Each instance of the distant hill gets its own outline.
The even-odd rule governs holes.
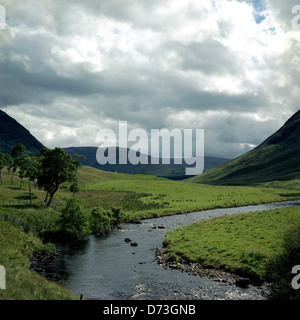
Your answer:
[[[219,165],[200,175],[189,179],[189,181],[199,183],[222,185],[249,185],[255,183],[296,179],[300,179],[300,109],[275,133],[254,149],[247,153],[235,159]]]
[[[35,155],[35,156],[39,155],[41,149],[45,148],[43,144],[38,141],[30,132],[14,119],[1,110],[0,111],[0,152],[6,153],[10,154],[12,149],[17,143],[23,143],[26,147],[26,153],[29,155]]]
[[[155,176],[167,178],[175,180],[180,180],[188,178],[185,174],[185,170],[186,164],[179,165],[174,163],[174,159],[171,159],[171,164],[166,165],[158,164],[156,165],[150,164],[150,156],[148,156],[148,165],[144,165],[140,164],[136,165],[133,165],[129,162],[125,165],[118,164],[114,165],[110,164],[100,165],[97,161],[96,157],[97,147],[71,147],[63,149],[71,155],[77,154],[79,155],[83,155],[88,159],[82,162],[83,165],[92,167],[106,171],[113,172],[111,171],[116,171],[120,173],[135,174],[151,174]],[[223,162],[228,161],[228,159],[222,158],[209,157],[205,157],[204,162],[204,170],[207,170]],[[117,155],[117,160],[119,157],[119,147],[116,151]]]

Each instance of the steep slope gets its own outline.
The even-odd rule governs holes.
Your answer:
[[[44,148],[43,144],[38,141],[34,136],[32,136],[30,132],[14,119],[1,110],[0,111],[0,152],[6,153],[10,154],[12,149],[17,143],[23,143],[26,147],[27,154],[32,155],[39,155],[40,149]]]
[[[247,185],[255,183],[279,180],[287,180],[300,178],[300,109],[275,133],[253,150],[233,160],[227,162],[215,167],[208,171],[198,176],[189,179],[189,181],[199,183],[204,183],[222,185]]]

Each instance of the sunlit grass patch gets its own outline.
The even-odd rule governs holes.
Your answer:
[[[164,245],[168,247],[170,251],[191,261],[200,263],[208,267],[213,267],[222,269],[258,279],[266,279],[266,265],[269,259],[275,254],[280,253],[282,236],[295,222],[300,220],[300,207],[289,208],[242,214],[209,219],[209,220],[202,221],[168,232],[164,241]]]

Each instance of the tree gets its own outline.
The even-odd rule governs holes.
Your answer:
[[[11,153],[13,160],[9,167],[9,170],[12,169],[12,173],[11,182],[13,185],[13,176],[17,169],[20,165],[21,160],[18,160],[24,155],[26,148],[22,143],[17,143],[12,149]]]
[[[75,193],[78,193],[80,190],[78,183],[78,179],[76,178],[73,183],[70,187],[70,190],[73,194],[73,198],[75,197]]]
[[[11,156],[8,154],[4,153],[0,153],[0,176],[1,186],[3,182],[2,181],[2,169],[7,166],[7,167],[11,164],[12,160]]]
[[[82,165],[81,161],[85,161],[88,159],[85,156],[76,154],[73,154],[72,159],[73,157],[74,163],[77,169],[82,167]]]
[[[59,231],[62,235],[64,240],[69,240],[73,242],[78,242],[85,241],[87,237],[91,233],[87,217],[85,215],[80,209],[79,205],[77,203],[75,199],[69,199],[65,207],[62,211],[62,213],[58,221]]]
[[[29,190],[30,206],[32,203],[32,197],[31,182],[35,180],[37,178],[39,162],[38,163],[38,158],[34,157],[25,157],[23,161],[21,169],[20,167],[20,172],[21,170],[24,172],[24,176],[28,178],[28,186]]]
[[[15,145],[12,149],[11,154],[13,158],[17,158],[21,156],[25,153],[26,147],[21,143],[19,143]]]
[[[52,150],[50,149],[44,149],[42,152],[43,157],[41,163],[41,171],[39,175],[37,183],[39,187],[44,188],[45,192],[49,195],[49,199],[46,206],[49,207],[54,195],[58,189],[60,184],[64,183],[66,181],[73,181],[76,176],[76,167],[71,157],[67,152],[60,148],[56,148]]]

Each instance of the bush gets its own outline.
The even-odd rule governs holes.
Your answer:
[[[76,200],[72,199],[67,201],[66,207],[62,211],[62,213],[58,220],[57,227],[58,225],[58,232],[65,240],[73,242],[81,242],[86,240],[88,236],[91,232],[87,217],[85,215],[80,209],[79,205],[77,204]]]
[[[97,207],[92,210],[91,215],[91,221],[90,221],[92,233],[97,234],[99,234],[107,232],[112,226],[112,220],[111,211],[107,210],[101,207]]]
[[[111,207],[112,218],[113,220],[113,225],[117,225],[121,223],[124,219],[124,215],[122,210],[121,208]]]
[[[92,232],[95,234],[99,234],[107,232],[108,230],[122,222],[124,217],[122,210],[119,208],[111,207],[111,209],[107,210],[102,207],[97,207],[92,210],[91,215],[90,223]]]
[[[286,232],[282,242],[282,253],[274,257],[268,262],[267,269],[268,280],[272,282],[270,293],[268,298],[272,300],[300,300],[300,290],[293,289],[292,284],[292,280],[295,276],[295,274],[292,274],[292,268],[296,265],[300,265],[300,220],[291,229]]]

